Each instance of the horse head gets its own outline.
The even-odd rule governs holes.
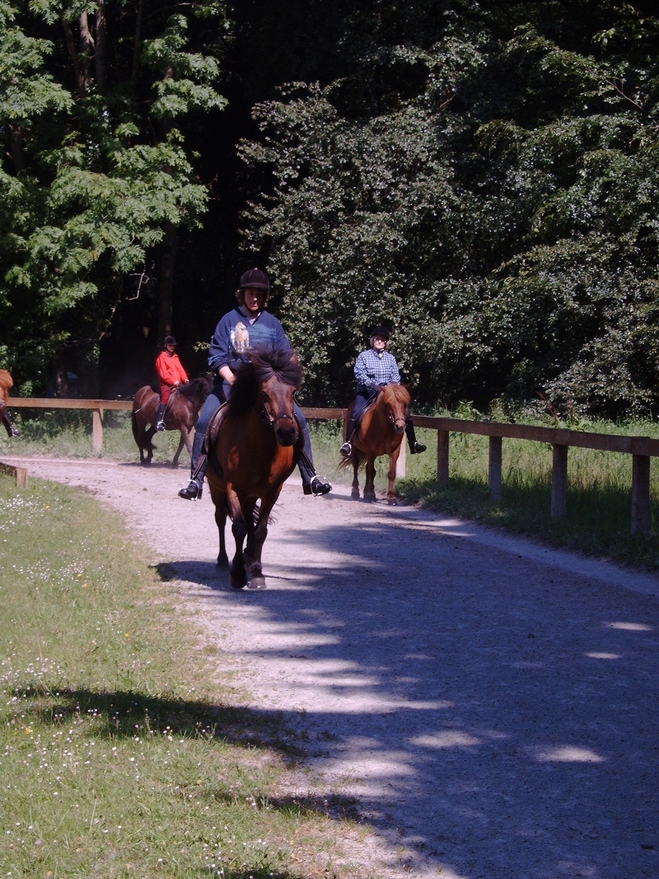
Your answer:
[[[278,351],[271,348],[256,348],[248,353],[248,362],[238,370],[236,380],[232,388],[229,404],[231,412],[244,411],[246,401],[273,430],[278,444],[285,447],[294,445],[299,437],[298,425],[294,415],[294,394],[300,388],[302,380],[302,370],[296,354],[291,351]]]
[[[404,432],[406,424],[407,411],[410,404],[410,395],[407,389],[404,385],[396,384],[390,384],[381,389],[382,399],[387,417],[394,429],[395,433],[400,434]]]

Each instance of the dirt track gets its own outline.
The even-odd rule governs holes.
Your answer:
[[[254,593],[232,591],[226,571],[216,571],[217,539],[209,497],[193,504],[175,497],[187,471],[107,463],[4,459],[28,468],[31,475],[83,486],[122,512],[137,538],[153,546],[153,562],[166,562],[186,603],[195,608],[226,662],[259,710],[281,712],[307,748],[308,758],[299,785],[358,799],[361,814],[381,841],[381,846],[365,844],[363,857],[380,860],[373,872],[383,877],[440,875],[452,879],[657,879],[659,875],[659,579],[579,558],[411,508],[351,502],[344,487],[321,499],[303,497],[297,478],[285,486],[263,554],[268,590]],[[164,557],[157,557],[154,524],[162,505],[173,505],[179,515],[177,532]]]

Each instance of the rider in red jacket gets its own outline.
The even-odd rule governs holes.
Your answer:
[[[188,381],[188,377],[175,351],[177,341],[171,335],[164,338],[164,349],[157,357],[155,367],[160,383],[160,395],[161,399],[157,417],[156,430],[161,431],[166,429],[163,419],[165,408],[170,396],[171,390]]]

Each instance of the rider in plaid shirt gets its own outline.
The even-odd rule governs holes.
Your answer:
[[[370,403],[377,395],[381,386],[393,383],[400,384],[400,375],[395,357],[386,350],[391,333],[384,327],[380,326],[373,329],[370,338],[371,348],[360,353],[355,363],[354,372],[357,385],[357,393],[355,403],[347,426],[346,441],[339,450],[344,457],[349,457],[352,451],[351,441],[356,430],[361,416]],[[406,432],[411,454],[421,453],[426,450],[426,446],[416,441],[415,433],[409,410],[406,419]]]

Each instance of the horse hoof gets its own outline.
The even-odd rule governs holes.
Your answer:
[[[264,577],[253,577],[246,583],[246,589],[253,591],[262,590],[266,589],[266,582]]]
[[[216,566],[219,567],[228,567],[228,558],[225,554],[224,556],[220,555],[219,555],[216,562]]]
[[[394,497],[392,498],[388,498],[388,505],[393,506],[397,506],[398,504],[398,502],[396,498]]]
[[[245,587],[246,583],[244,579],[238,578],[231,576],[230,581],[231,579],[231,585],[234,589],[239,590],[243,589]]]
[[[352,491],[351,494],[351,499],[355,500],[359,500],[360,499],[360,495],[359,491]]]

